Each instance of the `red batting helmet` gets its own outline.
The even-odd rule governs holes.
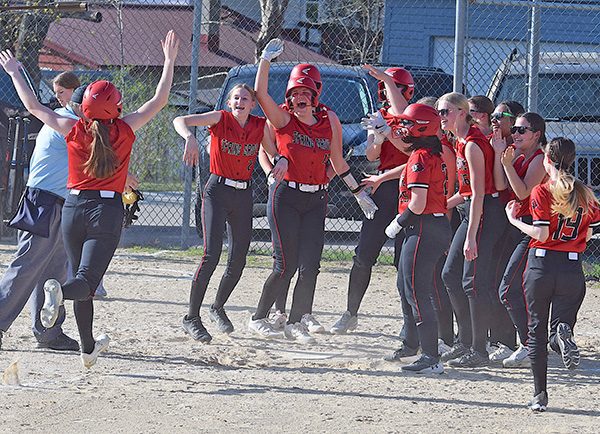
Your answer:
[[[290,78],[307,77],[311,78],[315,83],[317,88],[317,92],[320,97],[322,90],[322,82],[320,72],[318,68],[314,65],[306,63],[295,65],[290,74]]]
[[[401,93],[407,101],[410,101],[414,94],[414,80],[410,72],[403,68],[397,67],[392,67],[385,70],[386,74],[391,76],[396,85],[400,85],[405,86],[405,90]],[[387,99],[385,92],[385,87],[384,83],[380,81],[378,84],[378,94],[380,101],[386,101]]]
[[[111,82],[104,80],[99,80],[90,84],[85,91],[81,105],[83,113],[88,119],[107,120],[115,119],[120,116],[122,109],[122,101],[121,94],[115,86]]]
[[[419,137],[436,136],[441,126],[441,119],[435,108],[424,104],[410,104],[399,117],[403,120],[411,121],[407,123],[403,123],[410,136],[415,137]]]
[[[313,93],[312,101],[311,102],[313,107],[317,107],[318,103],[318,96],[319,92],[316,84],[310,77],[306,76],[302,76],[296,77],[290,76],[287,86],[285,95],[286,103],[289,107],[288,101],[291,95],[292,90],[300,87],[304,87],[310,89]]]

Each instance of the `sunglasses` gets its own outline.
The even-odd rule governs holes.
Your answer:
[[[536,130],[530,127],[520,126],[514,126],[510,128],[510,130],[511,134],[515,134],[518,133],[521,135],[525,134],[526,130],[527,131],[535,132]]]
[[[489,117],[493,120],[498,120],[498,121],[503,117],[508,117],[512,118],[516,117],[512,114],[507,112],[497,112],[499,113],[494,113]]]
[[[469,112],[471,114],[480,114],[485,113],[487,112],[475,109],[470,109]]]
[[[447,109],[439,109],[438,112],[439,115],[442,116],[446,117],[450,112],[451,114],[451,110]]]

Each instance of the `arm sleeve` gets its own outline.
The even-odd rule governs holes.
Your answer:
[[[530,198],[530,208],[534,227],[535,226],[550,226],[551,201],[549,196],[549,192],[540,185],[536,185],[532,190]]]

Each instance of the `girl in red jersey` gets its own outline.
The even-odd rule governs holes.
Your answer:
[[[282,155],[275,160],[283,158],[288,161],[288,168],[283,181],[271,184],[267,211],[272,234],[275,261],[273,271],[265,283],[256,312],[250,320],[248,328],[265,337],[278,335],[266,316],[276,299],[287,287],[296,270],[303,275],[296,281],[290,313],[284,332],[286,338],[308,343],[314,340],[309,334],[309,329],[316,332],[325,330],[312,315],[312,308],[316,283],[324,241],[324,226],[327,207],[327,191],[329,179],[327,169],[329,162],[355,195],[365,214],[372,219],[377,207],[351,174],[342,154],[342,126],[334,112],[327,110],[315,112],[314,108],[318,106],[318,89],[314,81],[308,76],[291,76],[285,93],[287,110],[279,106],[268,94],[268,74],[271,60],[283,52],[283,42],[276,39],[269,42],[262,53],[255,82],[257,98],[267,118],[275,129],[278,151]]]
[[[529,112],[518,116],[512,129],[512,146],[507,146],[499,131],[495,132],[492,142],[495,152],[495,177],[499,189],[507,191],[508,200],[519,200],[520,210],[518,217],[527,223],[531,223],[531,215],[529,211],[529,196],[533,188],[544,180],[546,173],[543,164],[543,148],[546,144],[544,119],[536,113]],[[525,265],[530,237],[510,224],[503,236],[503,251],[511,251],[512,255],[506,264],[499,288],[499,299],[512,320],[510,324],[504,324],[505,330],[497,330],[499,347],[495,353],[499,354],[510,348],[514,340],[514,328],[516,328],[519,338],[520,346],[508,356],[494,358],[494,353],[490,354],[490,361],[501,361],[505,367],[528,366],[529,362],[527,355],[527,316],[522,289],[522,277]],[[504,316],[505,312],[499,311],[494,317]]]
[[[136,111],[121,118],[121,94],[111,82],[97,81],[87,87],[81,106],[86,119],[77,120],[59,115],[39,103],[22,78],[19,64],[9,51],[0,52],[0,63],[11,77],[19,95],[28,111],[66,138],[69,161],[69,171],[67,187],[71,189],[62,211],[62,230],[69,261],[73,268],[73,277],[62,284],[52,278],[45,283],[45,302],[41,314],[42,325],[50,328],[56,320],[63,298],[74,300],[74,309],[81,341],[81,361],[87,369],[94,365],[100,352],[106,351],[110,339],[104,335],[96,341],[92,334],[94,293],[112,258],[119,242],[123,218],[123,206],[121,195],[125,186],[131,151],[135,136],[134,132],[144,126],[167,104],[179,42],[173,31],[169,31],[162,45],[165,60],[161,77],[154,96]]]
[[[400,179],[399,213],[388,226],[385,231],[390,238],[394,237],[402,230],[404,234],[404,241],[401,249],[398,275],[403,281],[402,287],[406,299],[411,306],[422,351],[421,357],[412,363],[401,368],[406,371],[418,373],[443,373],[443,366],[439,363],[437,318],[434,308],[434,275],[437,262],[447,249],[451,234],[449,222],[446,216],[447,209],[446,204],[447,180],[445,165],[441,157],[442,145],[437,135],[440,128],[440,118],[433,107],[420,104],[413,104],[408,106],[401,116],[403,126],[399,133],[404,136],[404,140],[410,143],[411,154]]]
[[[491,115],[494,110],[494,105],[490,99],[483,95],[476,95],[468,99],[469,107],[470,108],[469,112],[476,123],[476,125],[486,137],[491,137],[492,132],[491,119]]]
[[[264,118],[250,114],[256,104],[255,91],[245,84],[240,84],[231,89],[226,102],[231,111],[223,110],[174,118],[173,124],[176,130],[185,140],[184,162],[189,165],[197,165],[199,160],[199,149],[197,139],[189,127],[208,126],[211,135],[210,152],[210,176],[203,190],[201,213],[204,245],[204,253],[192,282],[188,314],[183,319],[183,329],[196,340],[206,343],[213,339],[202,323],[199,312],[211,277],[218,264],[222,250],[224,229],[227,225],[229,243],[227,267],[221,279],[214,303],[209,307],[209,316],[221,333],[232,333],[234,328],[223,307],[242,276],[252,232],[252,190],[250,182],[260,145],[272,158],[277,154]],[[275,179],[281,180],[287,168],[287,160],[281,159],[271,172]]]
[[[575,144],[570,140],[563,138],[555,138],[545,147],[544,166],[550,178],[547,182],[533,187],[530,198],[530,207],[533,224],[527,224],[518,218],[522,205],[517,201],[508,202],[506,212],[511,224],[531,237],[524,279],[524,289],[529,315],[529,353],[534,380],[534,396],[529,405],[532,411],[545,411],[548,403],[547,384],[547,344],[562,357],[565,367],[572,370],[579,365],[580,354],[572,336],[578,312],[585,295],[586,288],[582,265],[582,254],[592,234],[592,227],[600,226],[600,208],[592,190],[569,173],[576,156]],[[550,334],[548,339],[549,312],[551,306]]]
[[[332,334],[343,334],[356,328],[358,324],[358,311],[369,284],[373,267],[387,238],[384,231],[385,227],[395,216],[398,208],[397,181],[409,155],[394,145],[386,135],[374,129],[368,129],[366,156],[369,161],[379,161],[378,173],[363,180],[363,184],[372,187],[372,197],[379,209],[373,219],[363,218],[358,241],[349,278],[347,300],[347,309],[330,329]],[[414,81],[410,72],[402,68],[393,67],[382,71],[368,65],[364,65],[370,75],[379,80],[378,87],[378,95],[383,106],[376,114],[386,125],[381,124],[381,130],[391,131],[389,125],[393,125],[396,121],[395,117],[403,112],[414,93]],[[402,240],[398,236],[396,246],[396,257],[399,253]],[[405,149],[409,145],[403,142],[399,145]]]
[[[494,281],[494,247],[502,234],[507,223],[494,184],[493,174],[494,152],[488,140],[477,127],[473,126],[467,100],[462,94],[452,93],[443,96],[438,100],[437,108],[442,120],[442,129],[452,133],[456,140],[457,171],[459,191],[447,201],[449,209],[465,201],[466,206],[466,215],[454,235],[442,273],[442,277],[448,291],[458,325],[458,342],[447,352],[442,355],[442,360],[454,367],[475,367],[489,363],[486,346],[491,301],[496,295]]]

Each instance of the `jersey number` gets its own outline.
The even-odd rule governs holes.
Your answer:
[[[576,239],[578,237],[579,229],[582,220],[583,208],[579,207],[576,212],[576,216],[575,219],[570,218],[566,218],[562,215],[559,215],[558,225],[556,230],[553,235],[553,240],[558,240],[566,242],[572,240]]]

